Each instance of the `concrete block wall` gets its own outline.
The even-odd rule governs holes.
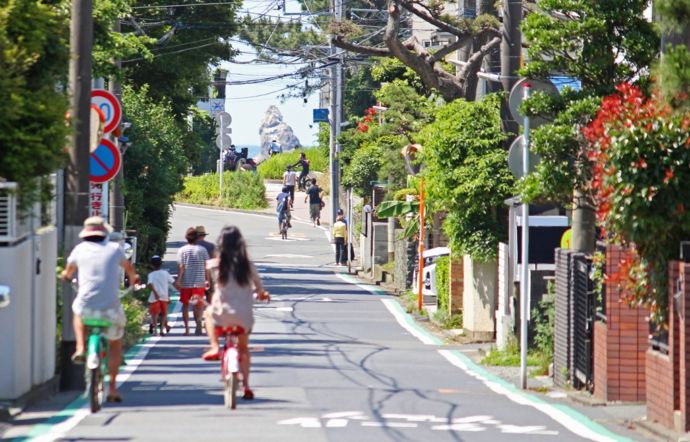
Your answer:
[[[496,302],[497,262],[482,263],[473,260],[467,254],[463,258],[463,325],[466,335],[479,340],[493,340],[495,332],[494,322]]]
[[[497,308],[495,313],[496,327],[496,345],[498,349],[503,350],[505,349],[511,336],[513,335],[513,330],[514,323],[511,308],[511,288],[512,282],[509,269],[510,263],[509,248],[507,244],[503,243],[499,243],[498,258],[498,265]]]
[[[388,223],[377,222],[372,223],[373,231],[373,241],[372,264],[384,264],[388,262],[388,239],[387,235],[388,227]]]
[[[645,369],[647,357],[649,326],[648,322],[649,312],[647,308],[631,308],[623,301],[624,295],[622,289],[615,284],[607,284],[606,289],[606,322],[597,324],[594,329],[594,394],[597,398],[607,401],[626,401],[635,402],[644,401],[646,396],[646,384]],[[612,275],[619,271],[621,261],[630,257],[630,252],[617,246],[607,246],[606,255],[606,264],[607,274]]]

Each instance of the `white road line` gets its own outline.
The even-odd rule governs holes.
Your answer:
[[[89,404],[87,400],[80,409],[76,410],[74,414],[68,419],[52,427],[50,433],[29,439],[33,441],[52,442],[65,437],[66,433],[75,427],[85,418],[90,415]],[[118,375],[118,388],[122,386],[143,362],[149,352],[156,344],[160,339],[160,337],[151,337],[142,345],[132,359],[127,360],[127,365],[123,367]],[[174,310],[171,314],[179,313],[181,305],[182,304],[176,301]]]
[[[480,381],[487,387],[494,392],[505,397],[518,404],[532,407],[546,415],[566,428],[573,433],[587,439],[600,442],[609,442],[616,440],[605,435],[599,434],[587,425],[582,423],[564,412],[547,403],[532,398],[528,395],[520,392],[516,390],[512,390],[501,384],[492,380],[481,374],[474,371],[463,361],[451,351],[447,350],[439,350],[438,352],[452,364],[462,370],[468,375]]]
[[[175,207],[179,206],[181,208],[192,209],[196,210],[213,212],[226,213],[232,213],[237,215],[255,217],[266,219],[276,219],[274,214],[270,212],[267,212],[264,214],[247,212],[239,210],[227,209],[216,208],[200,207],[192,205],[188,205],[183,203],[174,203]],[[302,224],[311,226],[313,224],[311,222],[303,221],[299,219],[295,219],[296,222]]]
[[[404,329],[423,343],[427,345],[438,345],[437,340],[425,333],[419,330],[407,321],[407,316],[401,312],[396,307],[397,301],[389,299],[381,299],[381,301]]]
[[[361,422],[361,426],[366,427],[381,427],[402,428],[417,428],[418,424],[414,423],[392,422]]]

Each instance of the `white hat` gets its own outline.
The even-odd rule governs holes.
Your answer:
[[[111,231],[110,227],[105,222],[102,217],[95,216],[87,218],[84,222],[84,226],[82,230],[79,234],[79,238],[92,237],[99,237],[106,238]]]

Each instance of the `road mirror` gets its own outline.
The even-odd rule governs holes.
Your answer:
[[[7,307],[10,303],[10,287],[2,285],[0,285],[0,309],[3,308]]]

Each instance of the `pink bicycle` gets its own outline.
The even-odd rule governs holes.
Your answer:
[[[217,336],[224,336],[224,345],[219,356],[221,363],[221,380],[224,384],[224,399],[226,408],[236,409],[237,391],[239,386],[240,374],[240,354],[238,350],[238,336],[246,332],[239,326],[233,326],[231,327],[216,327]]]

